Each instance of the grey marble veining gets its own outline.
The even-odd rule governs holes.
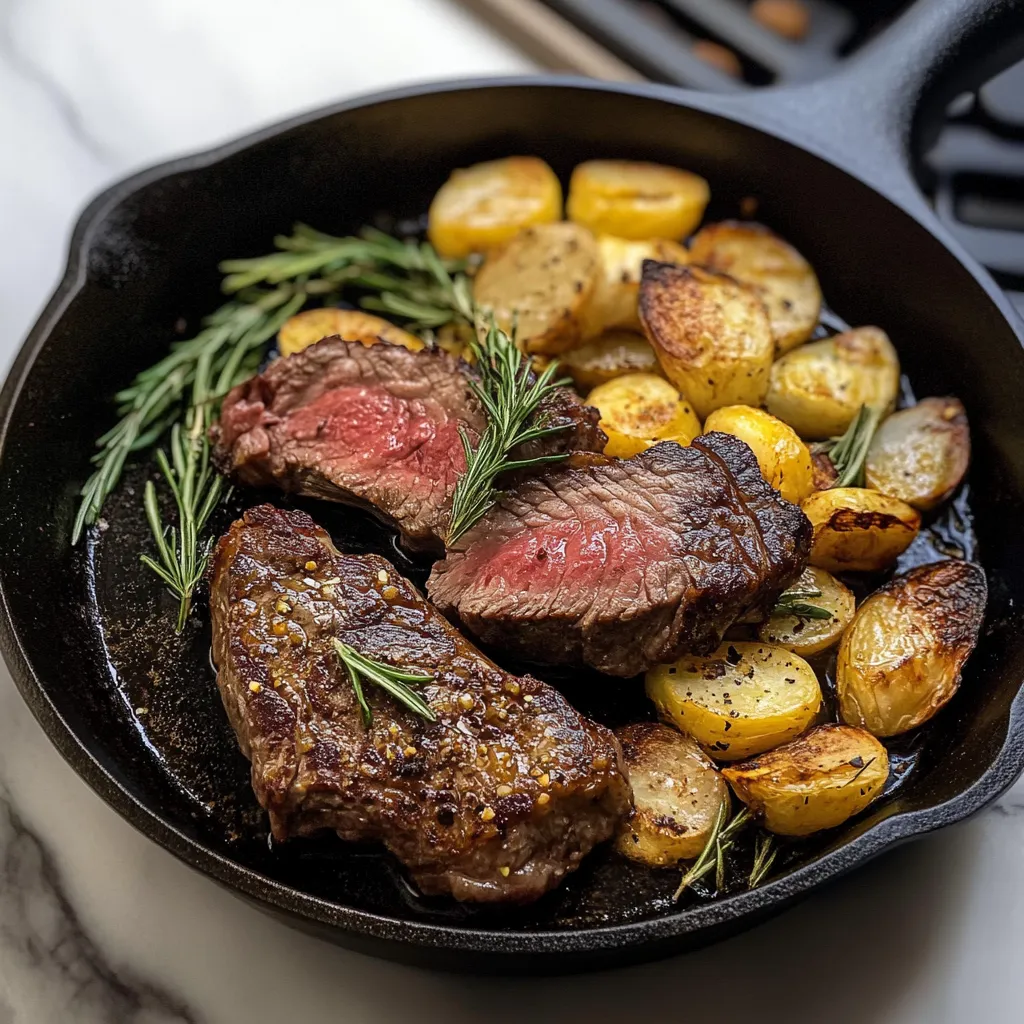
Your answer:
[[[996,1024],[1021,1021],[1019,963],[1024,951],[1024,788],[1020,785],[972,821],[887,856],[751,933],[685,958],[601,976],[537,981],[454,978],[369,960],[290,931],[186,868],[124,823],[74,775],[47,741],[0,668],[0,1024],[257,1024],[297,1020],[360,1022],[578,1021],[686,1019],[798,1024],[959,1024],[977,1019]],[[524,60],[441,0],[0,0],[0,361],[7,363],[59,275],[73,218],[95,190],[144,164],[207,145],[285,115],[357,92],[423,78],[526,70]]]

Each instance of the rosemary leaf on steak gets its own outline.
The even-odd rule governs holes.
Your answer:
[[[882,418],[883,409],[862,404],[850,425],[842,436],[814,445],[814,453],[827,453],[838,475],[833,488],[864,486],[864,467],[869,447]]]
[[[347,671],[363,716],[364,723],[368,728],[372,721],[372,712],[365,697],[364,683],[372,683],[381,688],[401,704],[427,721],[435,721],[436,717],[424,699],[409,684],[421,684],[433,681],[434,675],[400,670],[391,665],[365,657],[354,648],[334,637],[331,644]]]
[[[566,428],[532,421],[544,399],[567,381],[555,377],[558,366],[553,362],[536,374],[510,337],[498,328],[492,315],[483,342],[470,342],[481,379],[470,384],[487,413],[487,424],[475,450],[464,431],[460,431],[467,467],[458,481],[453,495],[451,518],[446,540],[450,547],[494,505],[499,495],[494,482],[505,472],[566,458],[565,452],[515,460],[511,453],[519,446]]]

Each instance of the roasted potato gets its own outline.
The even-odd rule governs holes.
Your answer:
[[[599,235],[597,239],[601,262],[601,271],[587,311],[587,336],[594,336],[609,328],[624,327],[637,331],[641,330],[638,309],[638,296],[642,265],[646,258],[681,265],[689,263],[689,255],[685,247],[676,242],[664,239],[629,240],[609,235]]]
[[[813,471],[810,451],[792,428],[764,410],[742,405],[721,407],[712,412],[705,421],[704,432],[719,431],[737,436],[748,444],[756,456],[762,475],[785,499],[798,504],[813,491]]]
[[[433,198],[428,214],[428,238],[441,256],[459,258],[474,252],[484,252],[509,241],[524,227],[559,221],[562,214],[562,192],[558,178],[545,162],[535,157],[510,157],[455,170]]]
[[[855,609],[855,596],[849,589],[823,569],[809,565],[784,597],[792,595],[793,601],[813,606],[829,613],[829,618],[807,617],[785,610],[786,602],[782,601],[760,627],[759,638],[764,642],[781,646],[803,657],[808,657],[828,649],[838,642],[854,617]]]
[[[810,563],[833,573],[852,571],[880,571],[889,567],[917,536],[922,518],[916,510],[904,502],[867,488],[834,488],[813,493],[800,506],[812,524],[813,536]]]
[[[339,336],[346,341],[358,341],[367,346],[383,341],[405,347],[411,351],[418,351],[424,348],[424,341],[380,317],[358,310],[347,310],[329,307],[305,310],[291,317],[281,326],[278,335],[278,348],[282,356],[292,355],[327,337]]]
[[[566,210],[569,219],[587,227],[596,233],[605,233],[627,239],[680,239],[690,234],[699,224],[710,196],[708,182],[700,176],[674,167],[650,163],[619,160],[593,160],[578,165],[571,175]]]
[[[638,306],[643,326],[666,375],[690,401],[701,420],[720,407],[739,404],[760,406],[766,393],[775,345],[763,303],[748,289],[728,277],[696,267],[682,267],[662,262],[644,261]]]
[[[700,423],[689,404],[667,380],[653,374],[637,373],[618,377],[593,389],[587,397],[587,404],[597,408],[601,415],[600,425],[609,438],[604,453],[610,456],[628,458],[662,441],[674,441],[685,446],[701,433]]]
[[[867,731],[843,725],[825,724],[793,741],[749,761],[722,770],[737,797],[761,818],[765,828],[780,835],[803,836],[839,825],[865,808],[881,793],[889,773],[888,754],[883,745]]]
[[[821,692],[815,673],[802,658],[783,648],[758,642],[723,643],[712,656],[687,656],[673,664],[656,666],[646,674],[646,690],[662,717],[695,738],[702,748],[716,760],[735,760],[765,751],[800,734],[812,723],[821,705]]]
[[[562,222],[526,228],[506,245],[491,252],[474,279],[474,296],[477,306],[485,313],[493,313],[500,327],[510,332],[515,321],[518,346],[527,353],[557,354],[580,343],[585,329],[587,308],[600,274],[600,264],[597,243],[589,231],[576,224]]]
[[[699,855],[707,841],[723,806],[727,814],[730,801],[729,788],[715,767],[692,738],[660,723],[643,722],[630,725],[615,731],[622,745],[624,763],[632,786],[635,810],[630,818],[621,825],[616,838],[616,849],[629,858],[654,867],[670,866]]]
[[[841,716],[847,723],[864,728],[878,736],[892,736],[917,727],[930,718],[952,698],[959,685],[961,668],[976,644],[984,613],[987,594],[985,575],[978,566],[956,559],[918,567],[891,580],[862,603],[839,648],[836,673]]]
[[[813,269],[799,252],[764,226],[753,222],[726,221],[704,227],[692,240],[691,260],[718,272],[729,274],[755,291],[767,308],[778,354],[783,354],[810,338],[818,322],[822,300],[821,290]]]
[[[899,391],[900,368],[896,352],[884,331],[874,327],[862,327],[816,342],[804,345],[783,356],[773,364],[765,404],[770,412],[790,425],[805,439],[821,439],[843,435],[863,404],[889,411],[893,408]]]
[[[925,398],[915,406],[896,412],[885,420],[874,436],[865,462],[865,478],[868,486],[885,494],[901,499],[923,511],[932,509],[952,494],[966,473],[970,456],[970,434],[965,410],[957,398]]]
[[[560,368],[572,378],[577,388],[583,392],[621,376],[636,373],[661,375],[661,369],[651,344],[641,335],[620,329],[614,329],[604,333],[595,339],[567,352],[559,358]]]

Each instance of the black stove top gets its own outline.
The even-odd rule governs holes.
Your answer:
[[[884,28],[908,5],[902,0],[603,0],[541,0],[546,5],[643,76],[661,82],[717,91],[738,91],[774,83],[806,81],[822,76]],[[977,95],[961,97],[951,108],[947,123],[932,149],[921,159],[921,184],[950,229],[975,256],[988,267],[1024,313],[1024,66],[1022,62],[986,84]]]

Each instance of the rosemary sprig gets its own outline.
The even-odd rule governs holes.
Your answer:
[[[460,432],[466,459],[466,469],[455,487],[447,544],[452,545],[493,506],[499,496],[494,484],[498,476],[509,471],[563,459],[565,454],[559,453],[523,459],[511,459],[514,448],[566,428],[531,421],[546,397],[567,381],[555,377],[559,365],[554,361],[536,375],[511,338],[499,329],[492,316],[484,340],[470,343],[481,378],[470,385],[486,411],[487,425],[475,450],[464,432]]]
[[[832,487],[858,487],[864,485],[864,466],[868,450],[876,430],[882,418],[883,409],[862,404],[850,425],[841,437],[831,439],[814,446],[814,453],[828,453],[838,477]]]
[[[751,813],[745,808],[739,812],[726,824],[726,805],[724,801],[720,808],[714,825],[704,848],[691,866],[684,874],[672,898],[676,903],[687,889],[714,869],[716,873],[716,885],[719,890],[725,885],[725,855],[734,843],[734,834],[751,820]]]
[[[425,701],[409,684],[433,682],[434,675],[400,670],[386,663],[370,659],[335,637],[331,643],[347,671],[365,724],[368,728],[372,722],[372,712],[365,696],[364,683],[374,683],[411,711],[430,722],[436,721],[436,716]]]
[[[816,605],[807,603],[806,599],[822,596],[821,590],[814,588],[794,589],[786,590],[779,598],[771,614],[780,615],[790,615],[810,619],[819,619],[823,620],[832,618],[832,613]]]
[[[155,572],[180,600],[176,629],[179,633],[183,630],[190,610],[193,591],[204,573],[212,545],[212,537],[201,543],[199,538],[211,513],[220,500],[224,490],[224,478],[215,472],[209,461],[209,444],[206,434],[209,423],[208,406],[190,408],[188,427],[184,430],[179,423],[173,424],[170,441],[170,461],[162,449],[156,452],[157,464],[174,498],[179,526],[166,527],[161,520],[156,488],[152,480],[145,482],[144,507],[157,548],[159,561],[146,554],[140,556],[142,562]]]
[[[138,374],[130,386],[115,395],[120,421],[97,441],[97,451],[91,460],[96,467],[81,490],[81,501],[72,530],[72,544],[77,543],[86,527],[97,521],[105,502],[116,487],[129,454],[153,445],[173,422],[188,422],[188,412],[181,413],[181,403],[194,384],[201,365],[214,383],[204,398],[211,402],[223,396],[237,382],[249,376],[256,369],[250,358],[278,329],[285,319],[300,308],[306,296],[288,288],[263,293],[253,302],[227,302],[205,321],[204,329],[192,339],[175,343],[166,357]]]
[[[758,836],[755,842],[755,853],[754,862],[748,880],[748,888],[753,889],[761,883],[770,871],[777,856],[778,850],[771,835],[765,834]]]

